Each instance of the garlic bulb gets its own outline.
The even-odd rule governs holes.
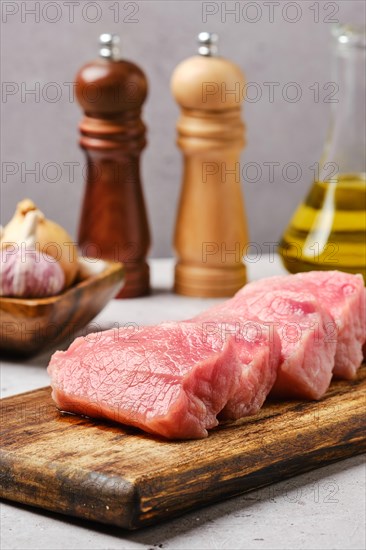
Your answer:
[[[78,267],[78,253],[77,248],[70,235],[61,226],[46,218],[43,214],[30,199],[25,199],[18,204],[16,211],[13,217],[5,227],[3,231],[1,248],[8,247],[15,243],[19,243],[22,239],[23,229],[22,229],[25,217],[29,212],[37,212],[38,216],[38,221],[35,232],[35,240],[41,251],[47,256],[53,257],[60,263],[65,275],[65,287],[70,286],[76,278]]]
[[[102,259],[97,259],[91,258],[79,257],[78,261],[79,269],[79,278],[82,280],[88,279],[87,278],[101,274],[106,269],[108,264]]]
[[[23,229],[24,240],[20,243],[15,243],[11,246],[1,248],[0,253],[0,296],[31,298],[52,296],[58,293],[63,289],[65,282],[65,276],[62,268],[59,262],[52,257],[44,253],[36,246],[35,235],[38,222],[38,215],[36,211],[29,211],[24,218]]]

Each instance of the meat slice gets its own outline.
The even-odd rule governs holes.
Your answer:
[[[235,335],[235,340],[246,342],[242,348],[240,354],[241,371],[239,381],[227,403],[219,415],[219,419],[235,419],[254,414],[260,409],[273,386],[277,376],[277,371],[281,355],[281,343],[277,331],[261,323],[250,321],[241,316],[234,315],[230,318],[225,316],[224,321],[220,316],[216,317],[212,316],[207,320],[203,319],[201,324],[204,334],[216,334],[223,341],[229,337]]]
[[[57,352],[52,356],[48,369],[53,390],[52,396],[60,410],[93,417],[102,417],[140,428],[148,432],[170,438],[186,439],[207,437],[207,430],[218,424],[217,415],[222,411],[223,418],[235,418],[258,411],[275,379],[276,371],[275,360],[270,358],[267,332],[249,339],[236,326],[232,331],[197,323],[164,323],[158,326],[144,327],[132,335],[128,329],[111,330],[76,339],[66,352]],[[275,352],[279,355],[278,340]]]
[[[285,290],[275,291],[249,284],[245,288],[245,292],[239,291],[234,298],[210,309],[202,314],[194,318],[194,322],[215,319],[219,321],[229,320],[233,323],[233,315],[240,319],[244,318],[265,323],[270,327],[277,329],[281,342],[281,357],[276,380],[271,393],[276,396],[287,397],[297,397],[311,399],[319,399],[328,389],[332,376],[336,343],[334,338],[328,337],[329,327],[333,322],[330,316],[320,305],[313,295]]]
[[[366,304],[364,283],[361,275],[354,275],[337,271],[313,271],[289,276],[274,277],[257,281],[246,286],[238,292],[239,297],[250,294],[255,290],[287,290],[311,293],[329,313],[334,323],[327,327],[328,337],[336,339],[337,343],[335,358],[335,365],[333,373],[335,377],[346,379],[353,379],[362,362],[363,356],[362,348],[366,339]]]

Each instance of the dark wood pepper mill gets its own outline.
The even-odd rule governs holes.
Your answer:
[[[131,62],[119,59],[118,36],[103,33],[100,37],[100,58],[82,67],[76,77],[76,96],[85,114],[79,126],[81,134],[80,145],[85,151],[87,159],[86,187],[79,229],[79,245],[85,255],[124,262],[126,273],[126,283],[117,298],[134,297],[147,294],[149,290],[149,269],[146,258],[150,243],[150,237],[147,217],[140,178],[139,159],[142,150],[146,144],[146,128],[141,118],[141,109],[147,95],[147,80],[140,68]]]

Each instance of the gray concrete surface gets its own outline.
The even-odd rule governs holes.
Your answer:
[[[116,549],[167,550],[304,550],[363,550],[365,546],[365,464],[362,456],[340,462],[291,479],[185,515],[175,520],[134,533],[81,521],[7,503],[1,505],[1,535],[0,546],[2,550],[112,550]],[[173,276],[172,262],[154,260],[152,264],[152,282],[156,292],[150,297],[124,301],[112,301],[93,323],[105,328],[114,323],[134,322],[144,324],[190,317],[210,306],[215,301],[180,297],[170,293]],[[34,389],[49,384],[46,371],[49,355],[43,354],[22,363],[4,361],[1,366],[1,397]],[[273,262],[266,255],[260,261],[247,264],[250,280],[269,275],[281,274],[283,270],[276,257]]]

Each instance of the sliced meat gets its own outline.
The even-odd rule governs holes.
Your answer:
[[[210,317],[210,320],[203,320],[201,325],[204,334],[218,335],[223,342],[229,337],[236,335],[234,340],[246,342],[240,352],[241,373],[238,386],[234,390],[226,405],[219,415],[219,419],[235,419],[254,414],[260,409],[273,386],[277,376],[277,371],[281,356],[281,343],[277,331],[261,323],[249,321],[237,316],[230,319],[226,317],[224,322],[219,318]]]
[[[328,336],[329,328],[333,323],[332,319],[311,294],[288,291],[271,291],[267,288],[260,287],[256,288],[253,283],[245,287],[245,292],[240,291],[234,298],[210,309],[195,318],[193,322],[211,320],[234,322],[235,314],[238,321],[245,319],[265,323],[278,331],[282,347],[280,363],[276,380],[271,394],[283,397],[297,397],[311,399],[319,399],[328,389],[332,376],[336,343],[334,338]]]
[[[251,294],[255,289],[268,290],[287,290],[311,293],[327,311],[334,322],[327,327],[328,337],[337,340],[335,359],[334,376],[345,379],[353,379],[362,362],[363,356],[362,348],[366,340],[366,304],[364,283],[361,275],[354,275],[337,271],[313,271],[307,273],[263,279],[246,286],[238,292],[238,296],[244,296],[248,293]]]
[[[66,352],[55,352],[48,368],[53,389],[53,399],[61,410],[93,417],[106,418],[143,429],[148,432],[170,438],[183,439],[207,437],[207,430],[217,425],[218,418],[235,419],[257,412],[269,392],[277,396],[318,399],[327,391],[334,370],[335,376],[352,379],[362,360],[362,346],[366,339],[365,292],[362,277],[336,272],[311,272],[294,276],[274,277],[246,285],[235,297],[187,321],[142,328],[132,336],[128,329],[112,330],[77,339]]]
[[[224,418],[235,418],[256,412],[263,402],[274,381],[276,374],[276,363],[270,352],[268,342],[268,331],[258,336],[248,338],[236,328],[232,333],[217,326],[213,328],[199,323],[164,323],[158,326],[144,327],[132,335],[127,329],[111,330],[76,339],[66,352],[57,352],[52,356],[48,369],[53,390],[52,396],[60,410],[93,417],[102,417],[140,428],[148,432],[170,438],[186,439],[207,437],[207,430],[217,425],[217,416],[220,412]],[[279,357],[279,340],[274,351]]]

